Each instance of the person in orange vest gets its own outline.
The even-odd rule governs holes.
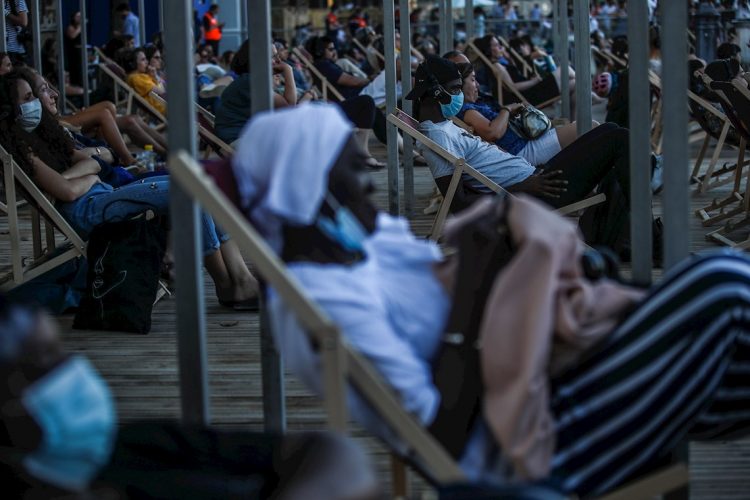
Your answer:
[[[219,46],[222,36],[222,30],[224,26],[224,23],[219,23],[217,17],[219,10],[219,4],[214,3],[204,15],[203,19],[204,37],[206,44],[212,46],[214,54],[219,54]]]

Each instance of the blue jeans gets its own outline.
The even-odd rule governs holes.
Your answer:
[[[137,181],[115,189],[108,184],[97,183],[84,195],[70,203],[57,203],[57,208],[62,215],[82,237],[87,238],[94,228],[105,223],[126,220],[138,215],[147,210],[151,210],[158,215],[167,215],[169,205],[169,178],[165,176],[156,176]],[[229,239],[228,235],[218,226],[208,214],[201,212],[202,244],[204,257],[219,249],[220,244]]]

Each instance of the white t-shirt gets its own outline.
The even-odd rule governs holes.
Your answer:
[[[507,188],[524,180],[534,173],[535,167],[522,158],[503,151],[494,144],[489,143],[465,131],[448,120],[437,123],[428,120],[420,123],[419,130],[456,157],[465,159],[467,164],[485,175],[502,187]],[[452,164],[426,147],[421,146],[421,152],[429,164],[434,179],[452,174],[454,169]],[[488,188],[472,177],[465,175],[463,180],[472,187],[485,192],[491,192]]]

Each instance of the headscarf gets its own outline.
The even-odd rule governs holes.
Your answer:
[[[271,247],[279,254],[283,245],[281,229],[283,223],[295,225],[312,225],[327,191],[328,173],[352,133],[352,126],[337,106],[306,104],[276,112],[258,114],[246,125],[240,136],[233,162],[233,168],[243,209],[253,225],[262,233]]]

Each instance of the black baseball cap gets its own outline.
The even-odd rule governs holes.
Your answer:
[[[406,97],[409,100],[419,100],[430,89],[435,85],[434,79],[441,84],[456,80],[462,79],[460,70],[456,63],[440,57],[434,56],[428,56],[418,67],[415,73],[415,80],[414,87]]]

